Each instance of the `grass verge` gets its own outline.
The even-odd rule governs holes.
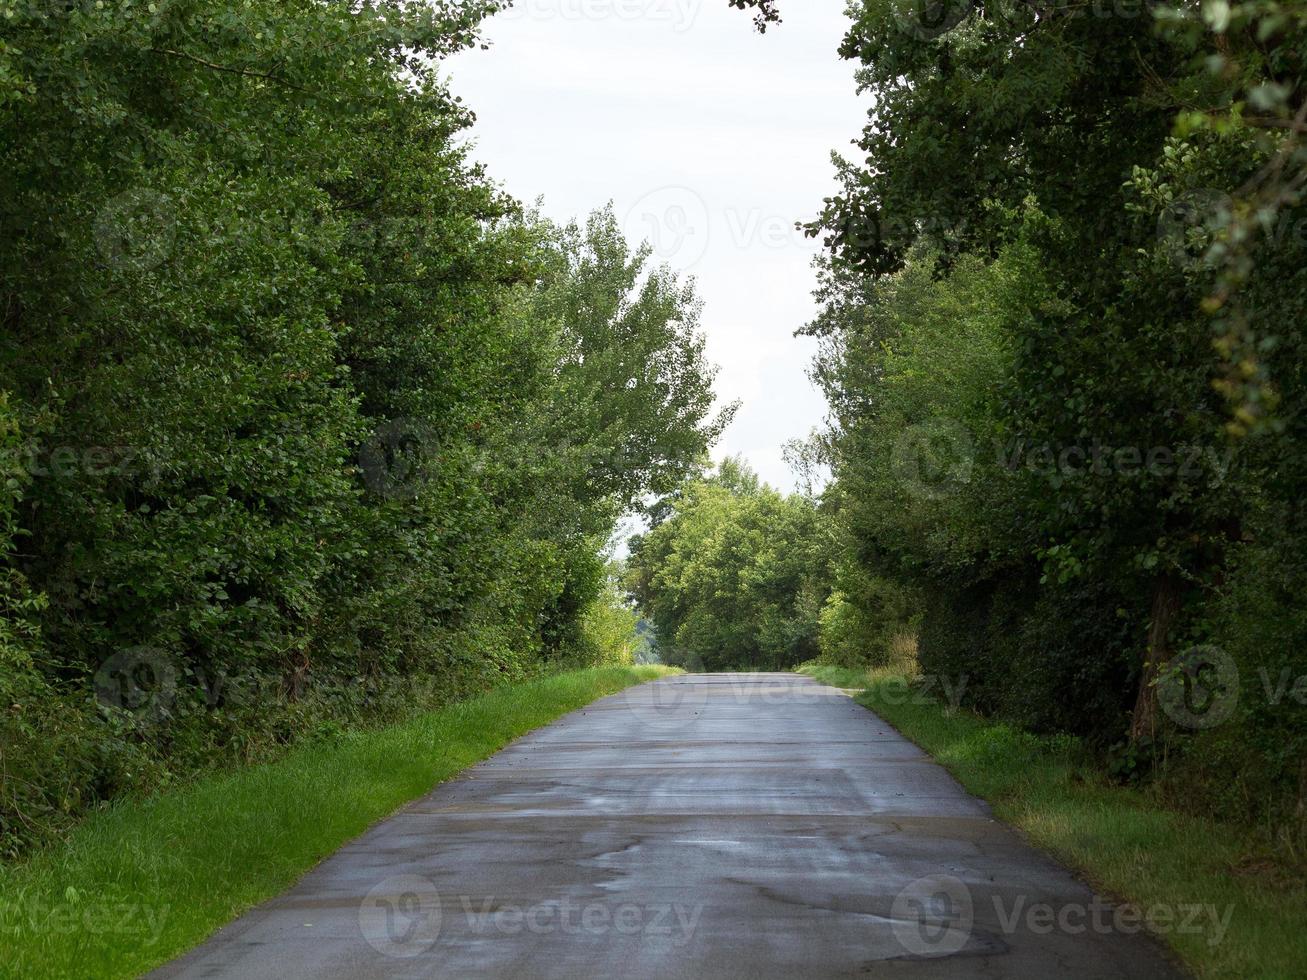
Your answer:
[[[0,868],[0,978],[134,977],[184,952],[247,909],[285,890],[304,872],[377,821],[520,736],[590,702],[668,672],[662,667],[609,667],[570,672],[499,690],[383,730],[350,733],[297,747],[277,762],[199,779],[178,790],[143,800],[127,801],[89,817],[62,845],[40,852],[22,864]]]
[[[1085,875],[1099,890],[1145,910],[1205,904],[1229,916],[1229,930],[1216,943],[1214,933],[1168,930],[1160,936],[1199,977],[1278,978],[1300,977],[1307,966],[1307,882],[1268,863],[1255,835],[1249,830],[1162,808],[1147,792],[1110,783],[1087,762],[1075,738],[1043,738],[915,694],[899,673],[807,666],[801,671],[830,686],[863,689],[857,699],[942,763],[968,791],[987,800],[998,817],[1020,829],[1034,843]]]

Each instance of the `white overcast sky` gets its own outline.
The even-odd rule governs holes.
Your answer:
[[[696,278],[705,305],[703,320],[710,358],[722,367],[715,386],[721,402],[739,399],[743,405],[714,455],[741,454],[773,485],[788,489],[795,483],[781,456],[781,444],[821,423],[826,405],[805,375],[813,344],[792,334],[813,315],[811,261],[819,246],[794,230],[794,222],[812,218],[835,187],[829,152],[846,149],[864,124],[865,102],[855,94],[852,65],[835,54],[846,27],[845,0],[789,0],[782,5],[785,21],[759,36],[748,13],[729,8],[726,0],[517,0],[516,8],[487,22],[491,50],[464,52],[446,63],[453,88],[477,114],[474,155],[511,194],[528,203],[542,196],[544,214],[559,221],[582,216],[611,200],[631,239],[650,239],[662,261]]]

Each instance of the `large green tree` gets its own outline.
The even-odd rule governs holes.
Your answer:
[[[818,655],[819,613],[829,591],[826,531],[814,501],[798,495],[784,496],[763,484],[743,462],[728,458],[714,476],[688,483],[672,502],[666,519],[633,542],[628,567],[628,586],[658,630],[660,651],[667,662],[697,669],[720,670],[752,669],[785,670]]]
[[[579,226],[556,227],[521,209],[471,159],[463,135],[473,117],[440,80],[442,59],[479,42],[479,23],[502,3],[289,0],[50,3],[22,0],[0,7],[0,393],[6,491],[0,502],[0,642],[5,713],[0,721],[0,850],[8,851],[95,801],[221,759],[257,757],[319,725],[376,720],[577,656],[583,627],[606,588],[602,547],[620,513],[681,481],[719,433],[693,290],[622,240],[610,210]]]
[[[1158,692],[1183,649],[1214,641],[1233,649],[1249,711],[1260,672],[1290,666],[1297,656],[1281,643],[1255,652],[1242,639],[1248,622],[1224,617],[1258,591],[1253,566],[1267,574],[1262,590],[1286,595],[1302,569],[1302,302],[1307,295],[1301,235],[1303,38],[1299,13],[1270,4],[1182,4],[1145,11],[981,2],[951,6],[868,0],[856,4],[842,54],[859,62],[858,83],[874,100],[857,159],[839,162],[843,186],[810,229],[831,247],[816,332],[826,345],[814,373],[831,398],[837,500],[863,565],[924,588],[923,667],[973,673],[968,698],[1039,724],[1147,745],[1175,725],[1158,711]],[[1256,757],[1302,798],[1307,778],[1277,752]],[[1302,746],[1291,707],[1280,705],[1274,729]],[[1290,633],[1304,625],[1286,604],[1275,616]]]

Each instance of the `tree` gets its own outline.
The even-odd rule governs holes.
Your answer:
[[[502,3],[180,2],[155,4],[18,4],[6,9],[0,53],[0,312],[0,445],[8,490],[0,503],[0,648],[21,681],[7,686],[2,770],[23,774],[25,795],[0,794],[0,849],[11,851],[98,801],[221,760],[258,758],[325,724],[374,723],[598,651],[583,643],[605,597],[603,547],[618,515],[690,474],[731,415],[714,413],[694,290],[622,240],[610,209],[561,229],[525,212],[472,161],[462,136],[473,117],[439,78],[442,58],[479,42],[478,24]]]
[[[924,667],[972,673],[972,703],[1043,727],[1092,734],[1108,744],[1128,735],[1136,751],[1183,734],[1159,711],[1158,692],[1185,649],[1216,641],[1245,649],[1244,681],[1283,655],[1238,642],[1248,624],[1212,614],[1254,586],[1248,561],[1290,577],[1301,549],[1302,373],[1303,241],[1290,230],[1303,219],[1299,16],[1269,4],[1178,6],[1151,17],[1091,16],[1081,8],[979,3],[932,24],[913,19],[913,5],[867,0],[857,6],[842,52],[860,63],[859,83],[874,99],[857,162],[839,161],[843,189],[809,228],[831,248],[814,331],[824,342],[814,373],[832,401],[836,501],[861,566],[909,585],[927,582],[920,642]],[[1299,772],[1262,753],[1285,786]],[[1293,729],[1283,710],[1276,731]],[[1297,624],[1287,605],[1276,615]]]
[[[656,624],[664,657],[670,663],[712,670],[754,669],[783,670],[818,656],[818,615],[829,591],[824,565],[826,541],[815,503],[801,496],[783,496],[764,484],[741,460],[727,459],[716,474],[685,486],[666,520],[632,544],[627,583],[643,610]]]

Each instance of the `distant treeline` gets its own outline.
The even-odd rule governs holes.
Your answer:
[[[626,587],[656,625],[660,659],[671,665],[699,671],[788,670],[819,655],[820,619],[831,585],[829,533],[813,499],[797,494],[787,496],[762,483],[742,459],[728,458],[713,475],[691,479],[651,510],[652,529],[632,540],[626,571]]]

